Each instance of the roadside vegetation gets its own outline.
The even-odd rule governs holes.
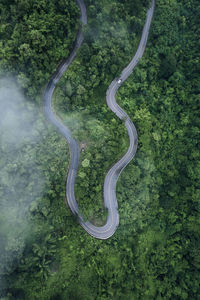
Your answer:
[[[34,119],[24,117],[26,122],[30,122],[40,139],[33,143],[28,137],[10,148],[1,140],[0,176],[2,184],[0,191],[0,300],[17,299],[79,299],[83,300],[104,299],[198,299],[200,276],[200,255],[199,144],[199,51],[200,45],[199,34],[200,6],[198,0],[167,1],[157,0],[155,13],[145,54],[134,72],[118,91],[117,98],[119,103],[128,113],[138,130],[139,144],[135,158],[121,174],[117,187],[120,218],[120,224],[114,236],[108,240],[103,241],[92,238],[82,229],[66,205],[65,192],[66,173],[70,154],[66,142],[44,118],[42,112],[42,90],[59,62],[70,53],[79,25],[79,12],[74,0],[47,1],[17,1],[1,1],[2,16],[1,20],[0,77],[11,76],[21,86],[21,91],[26,97],[24,111],[33,111]],[[128,139],[124,125],[107,107],[105,100],[106,90],[110,83],[128,63],[137,48],[149,1],[109,0],[87,0],[88,24],[84,29],[85,40],[73,63],[60,81],[54,95],[54,111],[72,131],[82,147],[80,166],[76,183],[75,193],[84,216],[96,224],[103,224],[106,216],[102,202],[103,182],[108,169],[127,151]],[[31,198],[30,202],[17,192],[21,182],[28,182],[20,187]],[[6,206],[9,212],[14,205],[9,221],[5,219]],[[42,189],[35,193],[38,182],[38,173],[41,179]],[[16,211],[21,211],[21,207],[25,207],[25,214],[14,217]],[[40,107],[35,113],[34,102]]]

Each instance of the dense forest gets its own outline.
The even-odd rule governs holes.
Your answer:
[[[139,140],[138,150],[134,159],[122,173],[117,185],[117,195],[119,206],[120,224],[114,236],[105,241],[94,239],[83,230],[69,210],[65,196],[65,183],[70,154],[66,140],[44,119],[42,107],[42,94],[46,83],[62,59],[68,56],[73,46],[79,26],[80,13],[74,0],[2,0],[0,4],[1,11],[0,84],[0,183],[0,300],[29,299],[47,300],[140,299],[200,299],[200,205],[199,122],[200,84],[199,80],[200,26],[200,4],[198,0],[157,0],[153,23],[144,56],[130,77],[121,87],[117,95],[117,101],[129,115],[137,128]],[[54,94],[54,111],[72,131],[83,148],[76,183],[75,194],[85,218],[99,225],[105,223],[106,212],[103,205],[103,182],[108,169],[127,151],[128,137],[123,123],[108,109],[105,99],[106,91],[110,83],[128,63],[136,50],[150,1],[128,0],[87,0],[88,23],[84,28],[84,41],[74,61],[60,81]]]

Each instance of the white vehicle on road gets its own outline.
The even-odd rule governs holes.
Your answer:
[[[119,85],[122,81],[122,79],[120,79],[116,82],[118,82]]]

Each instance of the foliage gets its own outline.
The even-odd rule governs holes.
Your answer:
[[[41,88],[47,81],[58,63],[61,59],[69,54],[75,38],[75,34],[79,25],[77,22],[78,10],[74,1],[62,0],[56,1],[42,0],[32,0],[28,1],[20,0],[12,0],[8,1],[1,1],[0,7],[2,11],[1,22],[1,41],[0,47],[1,69],[4,76],[5,72],[14,72],[17,76],[19,83],[30,97],[34,97],[38,90],[38,86]]]
[[[31,223],[31,234],[23,240],[24,245],[17,255],[17,261],[10,271],[4,276],[7,286],[2,291],[2,296],[11,299],[133,299],[198,299],[200,292],[200,256],[199,151],[199,45],[199,0],[175,0],[171,1],[157,0],[155,14],[150,35],[144,56],[128,80],[122,85],[117,96],[119,104],[128,112],[137,128],[139,139],[139,147],[135,158],[121,174],[117,187],[117,196],[119,204],[120,224],[114,236],[108,240],[103,241],[92,238],[81,228],[64,204],[66,170],[68,157],[65,153],[65,141],[57,134],[49,132],[30,154],[38,161],[38,167],[44,173],[45,192],[41,197],[33,202],[27,216]],[[54,109],[62,119],[72,130],[75,137],[84,145],[79,168],[75,193],[85,217],[99,224],[103,223],[106,214],[103,210],[102,195],[104,178],[108,169],[127,149],[128,139],[124,126],[107,107],[105,101],[106,89],[113,78],[118,75],[131,58],[137,46],[149,1],[108,0],[93,1],[87,0],[89,23],[84,29],[85,40],[75,60],[60,82],[54,96]],[[0,66],[13,70],[18,66],[15,72],[18,79],[21,71],[32,84],[24,87],[27,95],[36,95],[37,87],[46,83],[47,78],[63,54],[62,45],[58,43],[55,47],[51,43],[48,55],[42,52],[40,57],[48,63],[43,64],[35,54],[26,70],[23,56],[16,56],[11,60],[14,48],[10,46]],[[3,1],[1,5],[8,28],[15,28],[15,35],[19,34],[24,20],[22,16],[16,23],[17,13],[15,8],[18,2]],[[55,4],[50,13],[57,15],[60,3],[69,3],[68,9],[64,8],[62,14],[70,13],[71,25],[65,47],[69,50],[75,37],[77,18],[77,10],[72,1],[59,2],[58,9]],[[33,1],[22,8],[27,10],[27,15],[31,16],[37,2]],[[3,29],[3,43],[8,43],[9,34]],[[37,27],[45,19],[34,19]],[[53,18],[49,18],[49,26],[56,26]],[[38,70],[45,70],[39,80]],[[14,167],[11,163],[8,167],[11,173]],[[24,38],[31,33],[27,32],[19,38]],[[30,147],[24,148],[28,156]],[[53,35],[59,36],[57,28]],[[16,173],[22,172],[18,165]],[[62,31],[59,38],[64,40]],[[31,52],[35,49],[31,44]],[[3,161],[7,162],[4,154]]]

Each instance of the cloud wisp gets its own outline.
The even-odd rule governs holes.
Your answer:
[[[0,294],[6,288],[4,278],[6,274],[13,271],[22,257],[26,239],[30,232],[30,222],[28,214],[31,203],[41,197],[43,190],[43,177],[38,165],[35,148],[37,147],[40,140],[40,132],[41,122],[38,117],[39,113],[37,108],[26,100],[13,80],[9,79],[2,79],[0,82],[0,170]]]

